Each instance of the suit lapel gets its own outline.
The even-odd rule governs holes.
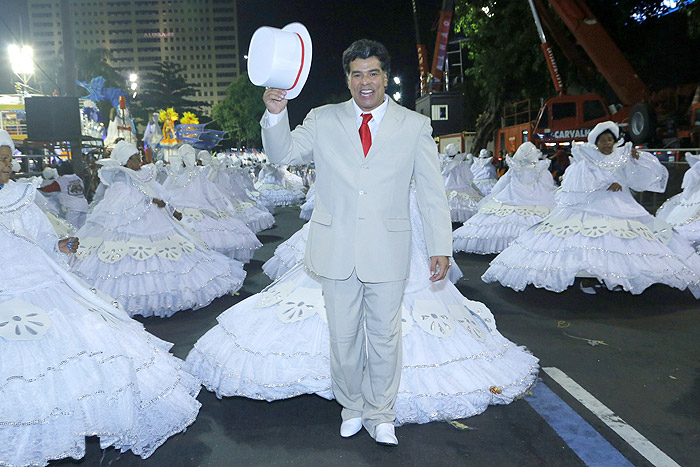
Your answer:
[[[389,99],[387,110],[383,118],[376,136],[373,139],[372,144],[366,158],[368,160],[372,158],[383,149],[382,148],[396,133],[399,128],[402,117],[399,107],[392,99]]]
[[[351,143],[353,153],[361,162],[365,159],[359,135],[354,107],[353,107],[352,99],[339,106],[338,117]]]

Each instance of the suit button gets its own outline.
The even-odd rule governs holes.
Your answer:
[[[361,195],[364,195],[365,193],[365,191],[361,191],[363,190],[359,191],[360,196]]]

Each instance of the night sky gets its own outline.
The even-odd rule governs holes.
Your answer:
[[[344,98],[351,98],[345,83],[341,62],[342,51],[356,39],[367,38],[383,42],[392,56],[392,76],[399,76],[403,83],[404,106],[412,107],[419,75],[411,0],[389,0],[385,1],[349,0],[316,1],[308,0],[282,1],[238,0],[240,53],[246,54],[251,35],[259,26],[271,26],[280,28],[291,22],[300,22],[308,28],[313,44],[313,59],[309,78],[300,96],[289,103],[289,108],[292,124],[299,123],[311,108]],[[431,30],[438,17],[442,0],[418,0],[417,3],[421,26],[421,40],[428,45],[431,60],[435,32]],[[390,90],[392,94],[395,90],[390,78]]]
[[[313,44],[313,59],[309,78],[301,95],[289,104],[292,123],[300,123],[304,115],[313,107],[350,96],[345,85],[340,58],[343,51],[352,41],[362,38],[374,39],[384,43],[392,56],[392,76],[399,76],[403,82],[404,104],[412,108],[418,79],[418,69],[414,26],[411,0],[325,0],[238,0],[239,47],[241,56],[247,54],[248,44],[253,33],[259,26],[271,26],[280,28],[291,22],[300,22],[308,28]],[[422,41],[428,45],[429,55],[431,60],[435,32],[431,30],[438,17],[443,0],[417,0]],[[12,42],[12,36],[5,25],[0,21],[0,93],[13,93],[13,76],[7,61],[7,45]],[[15,36],[19,38],[19,20],[24,0],[2,0],[4,13],[1,17]],[[23,20],[25,35],[27,30],[26,16]]]

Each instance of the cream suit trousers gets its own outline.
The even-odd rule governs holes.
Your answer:
[[[395,419],[394,404],[398,393],[401,370],[401,314],[400,309],[405,281],[371,283],[361,282],[354,271],[345,281],[322,278],[322,287],[327,311],[329,331],[332,387],[336,400],[342,405],[342,420],[361,417],[365,427],[373,437],[376,425],[383,423],[393,423]]]

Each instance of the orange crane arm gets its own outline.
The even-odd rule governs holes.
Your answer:
[[[623,104],[630,106],[649,99],[650,93],[648,88],[639,77],[631,65],[587,6],[583,0],[549,0],[550,4],[563,21],[574,36],[577,42],[581,46],[611,87]]]

